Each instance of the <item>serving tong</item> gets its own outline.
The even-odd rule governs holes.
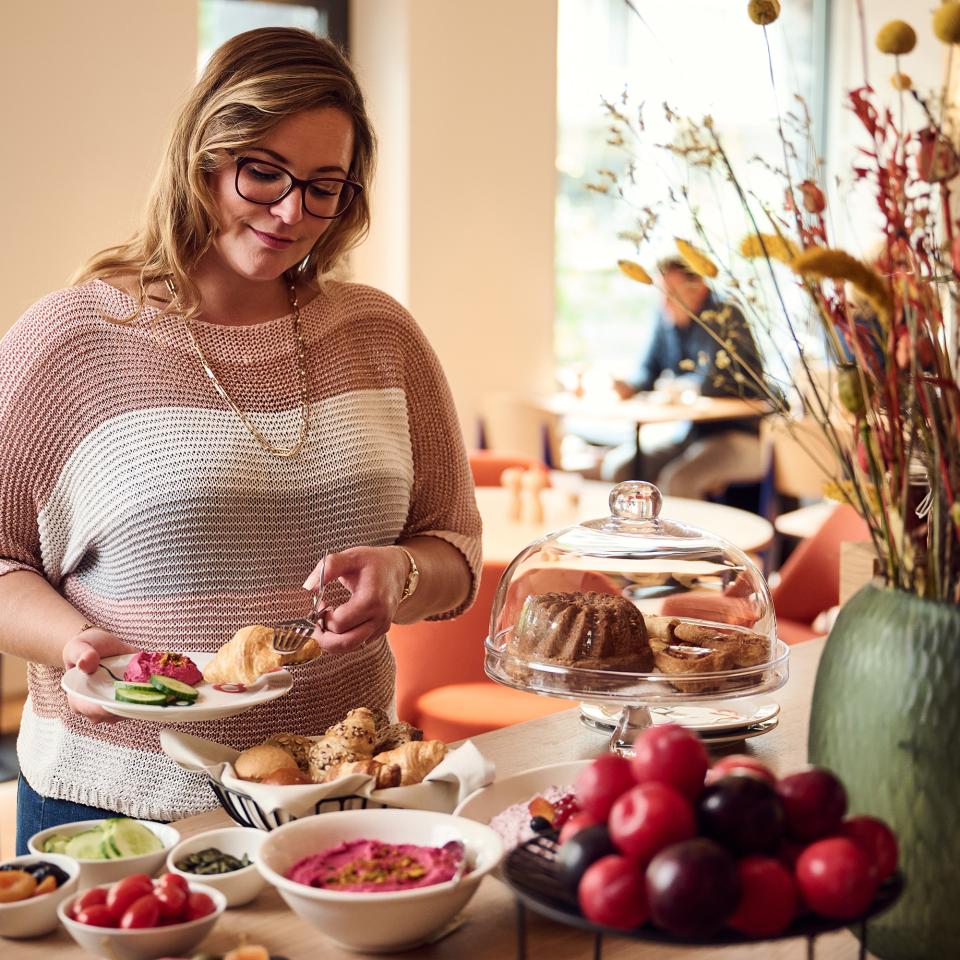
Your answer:
[[[314,591],[311,609],[307,616],[296,620],[286,621],[271,625],[273,633],[272,647],[278,654],[287,655],[297,653],[312,636],[316,628],[326,629],[325,617],[329,608],[324,601],[324,595],[327,585],[324,581],[325,555],[320,563],[320,586]]]

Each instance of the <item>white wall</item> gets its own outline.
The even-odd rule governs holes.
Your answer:
[[[0,266],[0,334],[8,328],[27,306],[46,293],[65,285],[73,271],[92,253],[131,234],[144,203],[174,113],[195,78],[197,21],[196,0],[90,0],[4,3],[0,43],[0,89],[4,90],[5,134],[0,157],[0,182],[4,190],[4,227]]]
[[[556,86],[556,0],[488,0],[482,4],[441,0],[355,0],[351,25],[353,58],[366,92],[382,145],[371,238],[353,258],[354,278],[388,289],[411,309],[437,351],[449,379],[467,439],[472,442],[481,399],[486,392],[543,390],[552,382]]]

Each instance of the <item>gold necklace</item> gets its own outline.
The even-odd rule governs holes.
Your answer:
[[[301,320],[298,299],[295,285],[290,278],[286,277],[290,305],[293,315],[294,335],[297,354],[300,401],[300,427],[297,441],[292,447],[279,447],[270,442],[233,399],[220,381],[206,357],[188,321],[184,317],[184,327],[202,368],[218,394],[241,421],[248,432],[262,448],[272,454],[285,459],[295,456],[302,450],[309,432],[310,412]],[[178,312],[183,313],[173,278],[167,278],[166,283]]]

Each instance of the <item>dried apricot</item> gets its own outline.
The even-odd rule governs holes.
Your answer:
[[[37,887],[36,879],[29,873],[19,870],[8,870],[0,872],[0,903],[8,903],[23,900],[32,897]]]

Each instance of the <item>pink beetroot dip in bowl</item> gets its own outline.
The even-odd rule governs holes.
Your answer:
[[[503,842],[489,826],[444,813],[406,809],[363,809],[320,814],[291,821],[268,834],[259,851],[256,867],[294,912],[334,942],[358,952],[381,952],[406,949],[422,943],[445,927],[466,906],[484,878],[499,865],[503,855]],[[388,890],[380,883],[375,894],[368,888],[369,877],[353,889],[334,889],[310,884],[333,872],[356,868],[358,860],[383,865],[379,848],[391,848],[390,855],[402,860],[404,870],[418,872],[413,861],[420,863],[421,850],[435,851],[425,858],[428,865],[416,883]],[[437,854],[456,840],[464,846],[468,871],[455,877],[462,850],[457,846],[453,865]]]
[[[301,860],[288,873],[287,878],[309,886],[335,891],[371,893],[390,892],[420,888],[451,880],[456,873],[461,857],[458,852],[440,847],[385,843],[377,840],[360,839],[346,842]]]

